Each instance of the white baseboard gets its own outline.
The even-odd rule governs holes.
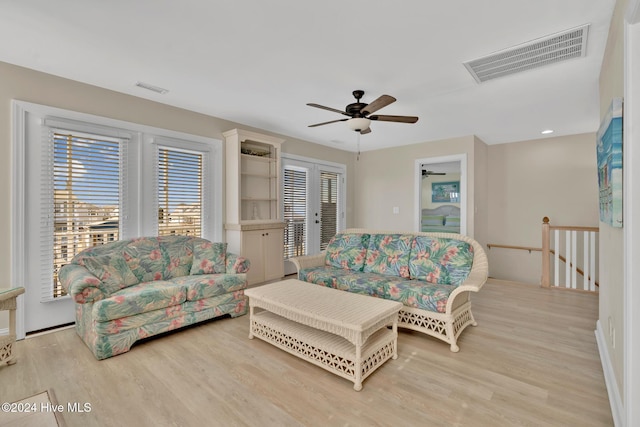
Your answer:
[[[9,335],[9,331],[8,328],[3,328],[5,329],[0,329],[0,336],[5,335]]]
[[[597,320],[595,333],[604,375],[605,382],[608,393],[614,424],[617,427],[624,427],[623,415],[624,413],[624,406],[620,395],[618,386],[614,371],[611,362],[605,337],[601,325],[600,320]]]

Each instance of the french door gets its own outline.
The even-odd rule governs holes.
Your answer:
[[[283,166],[283,217],[285,222],[284,241],[285,274],[291,274],[295,272],[293,264],[287,261],[291,257],[316,254],[325,249],[331,238],[339,231],[344,228],[345,173],[346,169],[344,165],[328,164],[317,161],[292,156],[288,157],[283,154],[282,162]]]

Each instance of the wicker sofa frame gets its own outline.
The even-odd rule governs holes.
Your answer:
[[[427,236],[437,238],[455,239],[465,241],[473,247],[474,254],[472,267],[465,281],[458,286],[449,296],[444,313],[404,306],[399,313],[398,327],[421,332],[439,339],[449,344],[451,352],[459,352],[457,341],[463,330],[469,325],[478,326],[471,311],[471,293],[480,291],[488,277],[488,261],[485,251],[477,241],[465,235],[449,233],[425,232],[402,232],[402,234],[412,234],[416,236]],[[292,258],[290,259],[295,265],[299,273],[303,269],[325,265],[325,250],[319,254]],[[401,232],[394,231],[354,228],[345,230],[340,233],[365,234],[397,234]]]

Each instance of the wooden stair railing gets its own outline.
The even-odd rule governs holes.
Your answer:
[[[554,277],[553,286],[560,287],[560,262],[565,262],[565,288],[578,289],[577,282],[577,273],[583,276],[583,290],[595,292],[599,285],[595,275],[595,262],[597,250],[597,240],[596,235],[599,231],[599,227],[567,226],[552,226],[548,217],[544,217],[542,227],[542,272],[541,283],[542,287],[551,287],[551,255],[554,255]],[[583,270],[577,266],[577,236],[579,232],[583,233]],[[566,258],[559,253],[561,230],[565,232],[565,244]],[[551,246],[551,231],[555,232],[553,250]]]

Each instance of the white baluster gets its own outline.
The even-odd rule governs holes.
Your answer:
[[[559,286],[560,258],[559,259],[560,251],[560,230],[554,230],[554,286]]]
[[[590,256],[590,266],[591,264],[590,273],[590,290],[595,292],[596,270],[596,264],[595,260],[597,248],[596,245],[596,232],[590,232],[591,247]]]
[[[571,232],[571,240],[572,244],[571,253],[571,262],[569,263],[572,267],[571,268],[572,272],[571,279],[571,288],[576,290],[577,277],[576,279],[577,267],[576,263],[577,251],[576,249],[577,233],[574,229]],[[569,260],[569,257],[566,258]]]
[[[589,233],[583,230],[583,267],[584,271],[583,276],[583,289],[588,291],[589,287],[589,274],[590,270],[589,261]]]
[[[565,253],[566,251],[565,258],[566,259],[565,266],[565,287],[571,287],[570,261],[571,257],[571,235],[570,231],[566,230],[565,233]]]

